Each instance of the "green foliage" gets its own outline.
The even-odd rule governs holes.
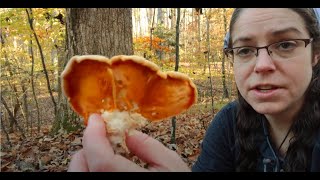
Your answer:
[[[165,40],[163,44],[161,45],[170,47],[175,48],[176,42],[176,34],[175,29],[170,29],[166,27],[162,24],[158,24],[154,29],[153,34],[158,37]]]

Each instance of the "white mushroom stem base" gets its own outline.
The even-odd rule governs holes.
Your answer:
[[[144,117],[137,113],[133,113],[125,111],[119,112],[121,111],[116,110],[116,111],[109,112],[105,111],[102,113],[102,117],[104,120],[106,124],[107,134],[107,136],[116,154],[128,154],[129,152],[125,142],[125,137],[126,130],[130,135],[130,131],[145,126],[148,122]]]

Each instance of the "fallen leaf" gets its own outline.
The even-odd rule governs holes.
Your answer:
[[[4,164],[1,164],[1,171],[5,171],[9,168],[7,166],[13,162],[8,162]]]
[[[83,144],[82,143],[81,139],[83,139],[79,137],[77,138],[71,142],[71,146],[75,146]]]
[[[49,142],[54,140],[56,138],[49,138],[47,137],[42,140],[45,142]]]
[[[44,155],[46,156],[43,156],[40,158],[42,166],[43,165],[47,165],[52,159],[52,157],[48,155]]]

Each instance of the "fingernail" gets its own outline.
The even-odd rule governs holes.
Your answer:
[[[127,135],[130,136],[131,136],[135,135],[139,133],[140,132],[134,129],[128,129],[130,130],[125,130],[127,131]]]
[[[99,115],[97,114],[92,114],[89,116],[88,125],[89,125],[95,122],[99,119]]]

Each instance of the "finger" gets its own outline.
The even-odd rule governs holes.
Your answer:
[[[141,132],[134,130],[130,131],[132,132],[127,133],[126,142],[128,149],[142,160],[147,163],[152,167],[158,169],[168,171],[190,171],[189,167],[183,161],[177,153],[167,148],[161,143],[157,140]]]
[[[83,143],[84,153],[87,161],[88,167],[90,171],[146,171],[146,169],[141,168],[141,167],[125,158],[119,155],[115,155],[111,145],[106,136],[105,124],[101,116],[96,114],[94,114],[89,117],[89,122],[87,127],[84,133],[83,139]]]
[[[85,161],[84,152],[81,148],[81,150],[74,154],[72,157],[68,170],[68,172],[87,172],[89,171],[86,160]]]

